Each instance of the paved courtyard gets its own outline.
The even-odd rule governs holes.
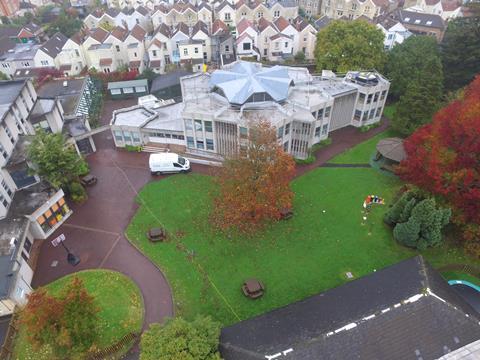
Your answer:
[[[148,181],[160,180],[162,176],[152,177],[148,169],[148,153],[133,153],[119,150],[115,150],[111,133],[106,131],[94,136],[97,152],[87,157],[92,174],[98,177],[98,184],[87,189],[89,198],[84,204],[70,204],[74,212],[67,222],[48,239],[41,244],[37,266],[32,285],[36,287],[44,285],[67,274],[82,270],[100,268],[111,269],[124,273],[137,283],[143,295],[145,306],[144,330],[151,323],[161,321],[174,315],[174,305],[169,284],[162,272],[131,244],[124,236],[124,232],[138,206],[135,201],[136,194]],[[348,127],[332,133],[333,144],[317,153],[317,162],[310,165],[298,167],[297,176],[324,163],[333,156],[383,131],[388,126],[385,122],[383,126],[366,133],[361,133],[356,129]],[[66,251],[61,246],[53,247],[50,240],[62,233],[66,236],[65,245],[82,260],[75,268],[66,263]],[[113,109],[131,105],[132,100],[117,102],[108,101],[103,109],[102,124],[109,123]],[[211,174],[211,169],[207,166],[192,164],[193,172]],[[138,347],[128,357],[138,359]]]

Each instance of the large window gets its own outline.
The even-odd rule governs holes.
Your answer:
[[[285,124],[285,135],[288,135],[290,131],[290,123],[286,123],[288,124]]]
[[[1,184],[3,188],[8,195],[9,196],[11,197],[12,193],[12,191],[10,187],[8,185],[4,179],[2,179]]]
[[[114,135],[116,140],[119,141],[123,141],[122,131],[116,130],[114,130]]]
[[[329,108],[328,106],[325,110],[325,118],[329,118],[331,109],[330,105]]]
[[[65,202],[64,198],[61,199],[50,207],[50,208],[37,218],[37,221],[45,233],[48,233],[56,224],[60,222],[63,218],[70,210],[68,206]]]
[[[207,150],[214,150],[214,143],[213,139],[206,139],[206,146]]]
[[[362,111],[358,110],[355,110],[354,120],[359,121],[361,120],[362,116]]]
[[[317,127],[315,129],[315,137],[319,137],[320,135],[321,130],[321,126]]]
[[[362,104],[364,104],[365,100],[365,94],[363,93],[359,93],[359,98],[358,102]]]
[[[243,43],[243,50],[250,50],[251,48],[251,43],[247,42],[245,43]]]
[[[7,152],[3,146],[4,145],[0,144],[0,152],[5,159],[8,157],[8,153]]]
[[[134,92],[133,87],[126,87],[124,88],[123,89],[123,93],[125,94],[129,94]]]
[[[322,130],[322,135],[326,135],[328,131],[328,124],[324,124],[326,125],[323,125]]]
[[[277,136],[278,138],[282,138],[283,137],[284,127],[282,126],[278,128]]]
[[[240,137],[243,138],[247,138],[248,136],[248,129],[245,127],[240,127]]]
[[[186,118],[185,123],[186,130],[188,130],[192,131],[193,129],[192,121],[191,119],[187,119]]]
[[[323,114],[324,110],[323,108],[318,110],[316,119],[318,120],[322,120],[323,118]]]
[[[212,123],[211,121],[204,121],[204,124],[205,132],[213,132]]]
[[[192,148],[196,147],[194,145],[194,138],[189,136],[187,136],[187,146],[188,148]]]
[[[203,151],[204,147],[204,143],[203,139],[197,139],[196,144],[197,149],[202,149]]]
[[[195,120],[195,129],[196,131],[200,131],[201,132],[203,127],[202,124],[202,120]]]

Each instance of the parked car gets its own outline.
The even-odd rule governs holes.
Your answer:
[[[175,173],[186,172],[190,171],[190,163],[188,159],[182,157],[177,154],[173,153],[156,153],[150,155],[149,160],[149,166],[151,173],[157,175],[165,173]]]
[[[92,186],[96,184],[97,182],[97,177],[89,174],[81,178],[81,184],[84,186]]]

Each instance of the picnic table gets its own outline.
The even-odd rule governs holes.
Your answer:
[[[250,297],[248,298],[255,299],[260,297],[263,295],[265,288],[262,282],[256,279],[252,278],[247,280],[243,283],[242,290],[245,296]]]

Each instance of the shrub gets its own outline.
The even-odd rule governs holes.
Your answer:
[[[381,121],[368,125],[361,126],[360,129],[359,127],[361,133],[367,132],[372,129],[379,127],[381,125]]]
[[[86,191],[82,185],[78,182],[73,182],[68,185],[68,192],[70,196],[73,201],[79,203],[84,201],[87,199],[87,195]]]
[[[442,242],[441,229],[448,224],[451,216],[451,209],[437,208],[435,198],[425,198],[424,195],[417,191],[408,191],[402,195],[398,201],[389,209],[385,215],[384,220],[387,224],[394,226],[393,235],[396,240],[406,246],[416,248],[422,250],[430,246],[437,246]]]
[[[135,145],[126,145],[125,148],[127,151],[132,152],[141,152],[142,150],[142,146],[138,145],[134,146]]]

